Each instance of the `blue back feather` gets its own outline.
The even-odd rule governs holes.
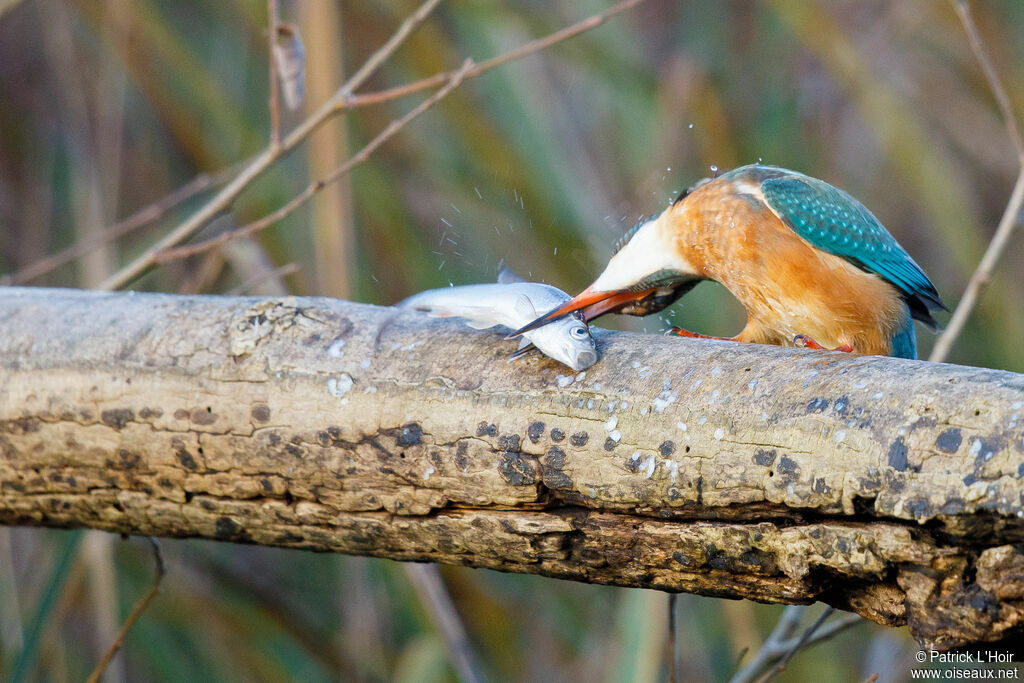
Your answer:
[[[843,258],[866,271],[877,274],[897,288],[907,303],[912,316],[935,329],[937,324],[928,311],[946,309],[935,288],[923,271],[866,207],[847,193],[823,181],[790,171],[768,167],[745,167],[732,172],[755,169],[763,179],[760,186],[769,208],[794,231],[813,246],[826,252]]]

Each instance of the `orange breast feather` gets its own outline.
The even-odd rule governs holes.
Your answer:
[[[704,276],[722,283],[747,309],[748,323],[737,339],[741,341],[790,345],[797,334],[806,334],[828,348],[849,344],[859,353],[888,355],[893,333],[905,322],[908,312],[896,289],[873,274],[861,270],[844,259],[814,248],[755,199],[738,193],[723,184],[713,182],[695,191],[686,201],[664,214],[666,222],[662,229],[669,230],[680,254],[703,271]]]

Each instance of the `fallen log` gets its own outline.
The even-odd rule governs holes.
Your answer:
[[[320,298],[204,297],[13,288],[0,291],[0,524],[91,528],[130,534],[189,537],[481,567],[577,580],[781,603],[822,601],[887,625],[907,624],[923,646],[945,648],[1008,637],[1021,629],[1024,605],[1024,375],[915,361],[595,330],[602,360],[582,374],[539,356],[507,362],[515,342],[409,312]]]

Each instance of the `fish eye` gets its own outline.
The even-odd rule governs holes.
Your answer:
[[[575,339],[581,340],[586,338],[587,334],[586,328],[580,325],[573,327],[570,331],[570,335]]]

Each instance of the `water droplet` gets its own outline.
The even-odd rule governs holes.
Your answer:
[[[715,173],[719,170],[718,169],[717,165],[711,165],[710,168],[711,172]]]
[[[688,129],[692,129],[694,128],[694,124],[692,123],[690,123],[688,127],[690,128]]]

